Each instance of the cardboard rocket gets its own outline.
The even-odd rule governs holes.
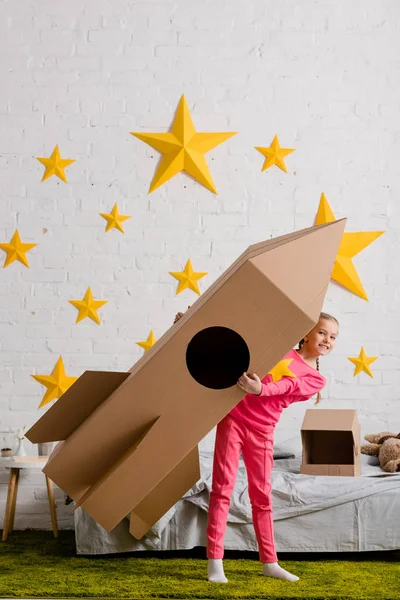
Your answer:
[[[346,221],[342,219],[319,227],[313,227],[250,246],[127,373],[86,371],[25,435],[33,443],[59,441],[44,469],[45,474],[109,532],[130,513],[130,533],[140,539],[152,526],[200,477],[197,445],[242,398],[243,393],[235,382],[244,371],[256,372],[261,379],[315,325],[319,317]]]

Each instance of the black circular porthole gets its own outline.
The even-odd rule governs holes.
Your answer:
[[[188,345],[186,353],[186,365],[192,377],[200,384],[211,389],[226,389],[236,384],[239,377],[248,369],[250,361],[250,354],[246,343],[240,335],[230,328],[216,326],[207,328],[197,333],[192,339]]]

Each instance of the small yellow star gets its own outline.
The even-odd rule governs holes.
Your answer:
[[[191,289],[193,291],[199,295],[201,294],[197,281],[206,275],[207,275],[207,272],[194,272],[193,269],[192,264],[189,258],[183,272],[168,272],[180,282],[177,289],[176,294],[177,295],[187,288]]]
[[[356,365],[353,376],[357,375],[362,371],[363,371],[373,378],[373,375],[369,367],[370,364],[378,359],[378,357],[368,357],[365,352],[364,347],[362,347],[360,353],[358,357],[347,357],[351,362]]]
[[[47,388],[47,390],[39,406],[41,408],[51,401],[61,397],[71,386],[78,378],[76,377],[71,377],[66,375],[64,364],[61,356],[60,356],[51,374],[52,375],[31,375],[34,379]]]
[[[294,373],[288,368],[291,363],[294,359],[286,359],[282,360],[270,370],[268,374],[272,375],[272,380],[275,382],[280,381],[284,376],[297,378],[295,373]]]
[[[149,335],[146,341],[136,342],[136,344],[143,348],[146,352],[155,344],[157,340],[156,339],[153,330],[151,330]]]
[[[72,305],[79,310],[76,322],[77,323],[87,317],[88,317],[98,324],[100,324],[100,319],[97,313],[97,310],[109,301],[94,300],[92,294],[90,287],[88,287],[85,295],[82,300],[68,300]]]
[[[272,166],[275,165],[285,172],[287,173],[286,164],[285,166],[284,158],[291,153],[295,151],[295,149],[281,148],[279,142],[277,135],[275,135],[272,142],[270,147],[255,147],[256,151],[257,150],[266,157],[262,170],[263,171]]]
[[[163,155],[150,185],[149,194],[181,171],[185,171],[192,177],[212,192],[217,194],[204,154],[211,150],[237,133],[233,132],[213,133],[200,133],[196,132],[184,95],[182,94],[170,132],[166,133],[152,133],[144,134],[133,132],[131,134],[152,147]]]
[[[58,146],[57,144],[52,154],[49,158],[41,158],[37,157],[37,160],[43,164],[46,168],[42,180],[42,182],[53,175],[55,175],[66,183],[67,183],[66,174],[65,176],[64,168],[75,162],[75,160],[69,159],[65,159],[61,158]]]
[[[113,208],[110,214],[100,213],[103,218],[107,220],[107,223],[105,231],[107,232],[113,228],[116,228],[124,234],[124,230],[121,224],[126,220],[131,219],[131,216],[127,216],[119,214],[119,210],[117,204],[115,203]]]
[[[9,265],[15,261],[19,261],[24,265],[29,268],[29,264],[25,255],[25,253],[29,251],[38,244],[34,244],[22,243],[20,238],[18,230],[16,230],[10,242],[11,243],[4,243],[0,244],[0,248],[7,254],[3,267],[4,269]]]
[[[344,232],[331,276],[333,280],[340,284],[351,292],[368,301],[366,293],[352,261],[353,257],[384,233],[383,231],[369,231],[365,232]],[[332,222],[336,220],[334,215],[324,194],[322,192],[315,225],[320,225]]]

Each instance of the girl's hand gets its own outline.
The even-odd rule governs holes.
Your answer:
[[[182,312],[178,312],[175,316],[173,324],[174,324],[185,314]],[[188,306],[188,310],[190,307],[191,306]]]
[[[247,393],[255,395],[260,395],[262,388],[262,384],[260,378],[254,373],[244,373],[238,380],[237,384],[241,389]]]

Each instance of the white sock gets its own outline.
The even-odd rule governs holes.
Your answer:
[[[299,580],[299,577],[295,576],[279,566],[277,562],[273,563],[263,563],[263,575],[268,577],[272,577],[286,580],[294,582]]]
[[[223,564],[222,559],[208,559],[208,580],[212,582],[227,583],[228,581],[224,574]]]

